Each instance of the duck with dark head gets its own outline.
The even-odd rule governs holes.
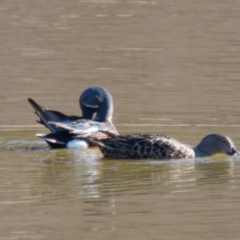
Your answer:
[[[93,117],[96,112],[96,115],[93,121],[100,123],[105,123],[109,126],[108,130],[118,134],[117,131],[112,123],[113,107],[113,102],[112,98],[110,94],[105,88],[99,87],[89,87],[82,93],[79,99],[79,104],[82,111],[82,117],[74,116],[68,116],[60,112],[52,110],[47,109],[39,105],[33,100],[29,98],[28,100],[31,105],[40,119],[38,122],[46,126],[51,132],[50,134],[37,134],[37,136],[43,139],[47,142],[50,147],[55,148],[87,148],[89,145],[84,139],[80,138],[75,138],[69,131],[64,129],[60,127],[49,123],[53,121],[62,124],[76,124],[80,126],[88,123]]]
[[[93,124],[87,125],[83,128],[79,129],[72,124],[70,128],[68,124],[60,124],[52,122],[55,125],[67,130],[76,135],[76,138],[80,137],[85,138],[88,143],[98,147],[103,154],[104,158],[119,159],[169,159],[190,158],[211,156],[217,154],[223,154],[231,156],[234,155],[240,155],[230,138],[219,134],[210,134],[203,138],[196,147],[192,147],[167,136],[154,134],[143,134],[121,135],[117,135],[113,132],[109,132],[104,125],[97,127]],[[95,136],[97,134],[102,134],[101,138]]]
[[[97,146],[103,154],[104,158],[121,159],[173,159],[188,158],[205,157],[212,156],[216,154],[222,154],[230,156],[236,155],[240,155],[230,138],[219,134],[210,134],[203,138],[199,144],[195,147],[191,147],[176,140],[172,138],[162,135],[139,134],[129,135],[116,135],[112,133],[106,132],[102,132],[109,136],[104,139],[98,139],[90,136],[86,138],[88,142]]]

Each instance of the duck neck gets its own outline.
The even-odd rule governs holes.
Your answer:
[[[110,95],[108,94],[107,96],[103,98],[102,104],[99,106],[96,117],[95,116],[94,121],[103,122],[109,121],[110,122],[112,121],[113,109],[113,101]]]
[[[82,112],[82,117],[83,119],[87,119],[91,120],[92,119],[95,112],[97,112],[97,109],[95,108],[91,108],[83,106],[81,106]]]
[[[193,149],[195,153],[195,156],[198,157],[206,157],[210,155],[207,151],[202,149],[200,145],[198,145],[194,148]]]

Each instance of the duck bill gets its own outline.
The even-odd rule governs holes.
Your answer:
[[[232,155],[236,156],[240,156],[240,151],[236,150],[236,152]]]

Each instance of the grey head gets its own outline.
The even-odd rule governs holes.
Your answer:
[[[218,134],[210,134],[206,136],[201,140],[201,141],[194,149],[197,158],[198,157],[203,157],[210,156],[216,154],[220,154],[235,155],[239,155],[239,153],[235,147],[233,143],[229,137]]]
[[[104,88],[96,86],[94,87],[90,87],[85,90],[84,90],[79,99],[79,103],[83,113],[83,118],[89,119],[90,118],[84,116],[84,113],[90,115],[88,114],[92,114],[95,112],[97,113],[95,118],[92,120],[100,122],[110,121],[112,121],[113,109],[113,102],[112,97],[108,91]]]

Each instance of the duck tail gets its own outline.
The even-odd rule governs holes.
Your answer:
[[[36,121],[44,125],[53,132],[55,132],[55,128],[48,123],[49,120],[52,119],[51,113],[52,112],[47,109],[43,107],[36,103],[33,99],[29,98],[28,97],[28,101],[29,103],[35,111],[35,114],[41,119]]]
[[[65,122],[66,123],[77,119],[80,117],[72,116],[68,116],[57,111],[50,110],[41,106],[34,101],[33,99],[29,98],[28,97],[28,101],[29,103],[35,111],[35,114],[41,119],[36,121],[42,124],[46,127],[52,132],[56,132],[60,130],[61,129],[57,126],[50,124],[49,125],[49,121],[61,122]]]
[[[40,134],[36,134],[36,136],[42,139],[52,148],[64,148],[66,146],[65,142],[58,139],[50,134],[44,135],[46,134],[42,134],[38,133]]]

